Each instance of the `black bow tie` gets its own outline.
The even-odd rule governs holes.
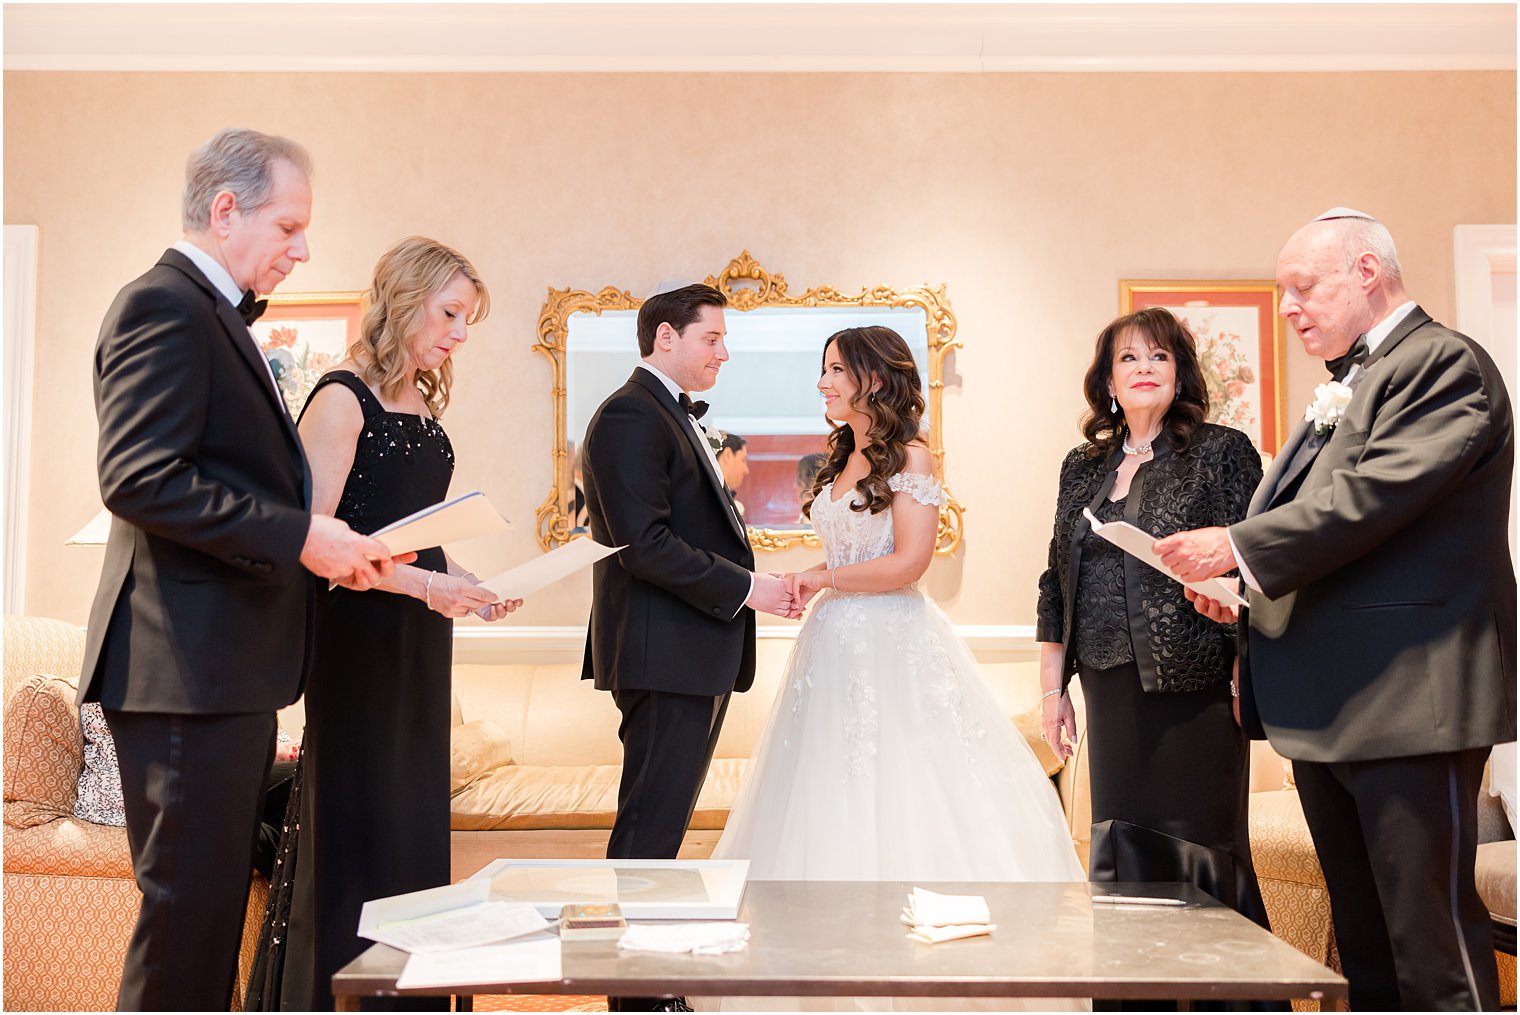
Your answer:
[[[680,407],[695,419],[700,419],[708,412],[709,405],[704,401],[693,401],[686,392],[682,392],[679,396],[678,400]]]
[[[258,300],[254,291],[250,290],[244,292],[243,296],[236,308],[246,325],[250,326],[266,311],[268,304],[268,300]]]
[[[1326,361],[1326,366],[1335,381],[1339,382],[1344,380],[1354,366],[1362,365],[1369,356],[1369,352],[1365,334],[1358,337],[1346,354]]]

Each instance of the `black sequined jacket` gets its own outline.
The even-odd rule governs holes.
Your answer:
[[[1244,518],[1252,495],[1263,476],[1260,455],[1243,432],[1216,424],[1202,424],[1185,450],[1173,452],[1165,440],[1157,440],[1153,460],[1138,467],[1125,501],[1124,520],[1160,537],[1200,527],[1230,525]],[[1183,586],[1128,554],[1124,560],[1124,577],[1129,629],[1142,684],[1147,691],[1195,691],[1229,678],[1235,651],[1235,625],[1220,625],[1197,613],[1183,595]],[[1085,443],[1069,452],[1062,463],[1054,528],[1047,567],[1039,581],[1037,641],[1060,642],[1066,649],[1062,680],[1063,688],[1078,668],[1073,643],[1076,577],[1081,566],[1082,543],[1089,530],[1082,509],[1099,505],[1112,489],[1123,453],[1117,449],[1107,458],[1089,456],[1093,446]]]

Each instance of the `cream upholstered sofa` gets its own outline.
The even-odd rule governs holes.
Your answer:
[[[78,712],[73,703],[84,647],[84,629],[54,619],[8,616],[4,617],[4,762],[3,905],[4,1005],[7,1010],[113,1010],[125,952],[141,899],[133,878],[125,828],[83,822],[73,816],[77,781],[85,758]],[[241,990],[252,962],[268,884],[255,874],[248,903],[234,1007],[241,1007]]]
[[[580,680],[580,662],[567,663],[502,665],[456,664],[454,668],[455,713],[452,808],[457,877],[471,872],[460,867],[500,856],[602,857],[616,807],[621,755],[617,732],[619,715],[609,695]],[[732,698],[713,762],[684,846],[684,855],[706,856],[717,840],[775,698],[791,641],[789,637],[759,637],[755,687]],[[1038,736],[1038,669],[1027,663],[986,663],[981,668],[1008,716],[1014,717],[1049,773],[1061,768]],[[1086,786],[1067,774],[1057,776],[1057,786],[1074,821],[1072,837],[1085,847],[1088,809],[1081,798]]]

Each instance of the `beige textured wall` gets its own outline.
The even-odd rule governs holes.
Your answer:
[[[948,479],[968,510],[965,549],[933,566],[928,586],[961,624],[1032,623],[1035,579],[1043,566],[1057,462],[1078,437],[1079,382],[1096,330],[1115,314],[1119,277],[1270,277],[1276,250],[1295,226],[1329,205],[1349,204],[1381,215],[1399,240],[1411,290],[1439,320],[1453,313],[1451,228],[1458,223],[1515,222],[1515,76],[1511,73],[1304,74],[716,75],[176,74],[6,73],[4,90],[5,222],[42,227],[30,505],[28,612],[84,620],[102,552],[61,543],[97,509],[89,364],[99,322],[113,295],[175,239],[183,157],[221,125],[242,124],[291,135],[310,145],[317,167],[312,260],[287,283],[287,290],[361,289],[378,254],[399,236],[419,231],[458,246],[473,258],[493,290],[493,312],[461,353],[456,405],[445,420],[459,453],[459,483],[483,487],[518,525],[510,537],[459,554],[482,573],[534,552],[533,513],[549,484],[549,364],[529,349],[546,287],[621,285],[639,293],[663,276],[715,273],[744,247],[797,288],[945,282],[967,347],[952,359],[945,413]],[[527,606],[517,623],[583,624],[590,579],[566,583]],[[1322,376],[1290,338],[1290,415]],[[797,553],[776,566],[811,562]]]

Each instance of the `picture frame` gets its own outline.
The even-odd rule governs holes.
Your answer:
[[[279,388],[292,418],[298,418],[313,387],[322,374],[344,359],[349,345],[359,335],[363,291],[333,291],[269,295],[267,309],[251,327],[261,350],[270,361]]]
[[[1119,285],[1120,314],[1162,306],[1183,321],[1194,335],[1208,391],[1210,408],[1208,420],[1243,430],[1262,453],[1275,457],[1287,435],[1285,326],[1277,312],[1277,288],[1271,280],[1183,280],[1121,279]]]
[[[626,919],[736,920],[747,885],[749,865],[748,859],[712,860],[655,859],[651,860],[497,859],[467,879],[491,882],[491,900],[531,905],[547,918],[556,918],[564,906],[578,904],[617,904]]]

